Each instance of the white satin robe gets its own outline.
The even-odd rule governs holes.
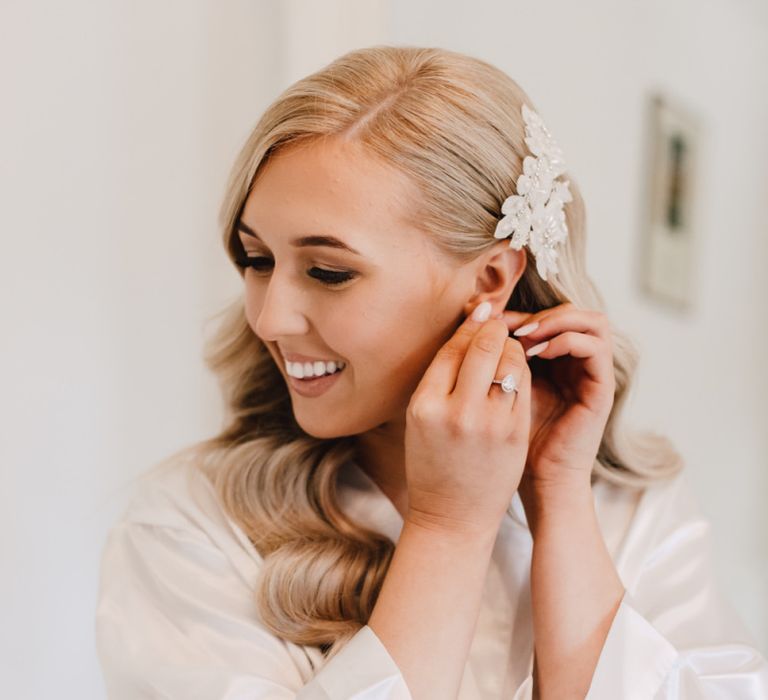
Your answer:
[[[111,530],[102,554],[96,622],[97,649],[110,700],[178,699],[187,700],[411,700],[411,696],[396,663],[371,628],[366,625],[327,663],[318,649],[289,643],[267,632],[256,615],[252,592],[262,560],[244,534],[223,512],[210,485],[192,467],[182,462],[164,471],[155,471],[137,488],[130,506]],[[598,520],[626,592],[610,628],[587,696],[588,700],[768,699],[768,664],[719,587],[713,567],[709,522],[703,517],[684,474],[640,491],[623,490],[598,480],[593,489]],[[532,541],[521,502],[517,493],[499,530],[487,576],[481,609],[459,693],[459,700],[530,700],[532,693],[533,636],[530,600],[530,569]],[[358,466],[350,465],[341,475],[339,490],[342,506],[350,516],[397,541],[403,521],[390,501]]]

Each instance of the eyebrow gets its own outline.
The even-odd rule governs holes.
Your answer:
[[[324,235],[313,235],[301,237],[292,242],[293,247],[310,247],[321,246],[344,250],[359,256],[363,256],[360,252],[339,239],[332,236]],[[258,240],[262,240],[256,232],[241,220],[237,220],[236,229]]]

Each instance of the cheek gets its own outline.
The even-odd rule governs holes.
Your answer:
[[[255,333],[256,324],[261,306],[260,303],[255,303],[253,296],[246,293],[244,297],[244,314],[247,322],[252,331]]]
[[[251,275],[251,271],[246,270],[245,277],[245,284],[243,292],[243,307],[246,320],[252,331],[256,333],[257,324],[264,304],[265,292],[265,288],[258,279],[254,279]]]
[[[368,326],[359,325],[350,331],[346,348],[338,347],[339,350],[347,350],[347,356],[356,367],[367,376],[375,379],[385,393],[399,392],[421,379],[425,367],[432,359],[428,342],[423,338],[424,329],[423,324],[420,329],[401,322],[395,322],[390,324],[372,323]]]

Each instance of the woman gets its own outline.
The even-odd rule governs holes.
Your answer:
[[[713,569],[709,529],[683,476],[679,456],[663,437],[628,434],[618,421],[637,362],[634,347],[608,321],[585,269],[585,215],[579,190],[565,172],[562,153],[522,89],[503,72],[475,58],[440,49],[380,46],[352,52],[290,87],[264,112],[234,166],[221,215],[226,251],[244,279],[244,293],[226,314],[208,353],[209,366],[220,377],[229,419],[221,434],[189,448],[150,472],[104,548],[97,622],[99,655],[112,698],[367,698],[768,698],[767,664],[719,589]]]

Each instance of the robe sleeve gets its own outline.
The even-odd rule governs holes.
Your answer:
[[[636,516],[625,541],[618,568],[627,572],[626,590],[604,644],[586,700],[632,699],[677,700],[768,699],[768,665],[752,637],[722,591],[715,573],[710,523],[702,514],[683,472],[669,486],[650,495]]]
[[[305,654],[299,645],[290,645],[272,634],[258,620],[251,590],[223,552],[203,533],[146,523],[120,522],[112,528],[102,554],[98,602],[95,619],[97,650],[109,700],[340,700],[354,697],[360,700],[412,700],[398,666],[370,627],[364,625],[338,653],[314,670],[307,654],[304,665],[295,661],[293,654]]]

